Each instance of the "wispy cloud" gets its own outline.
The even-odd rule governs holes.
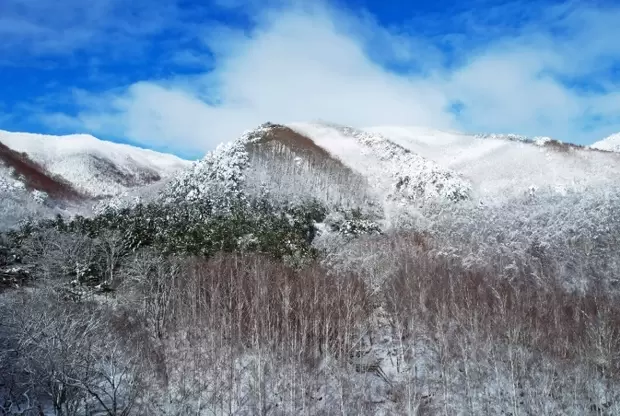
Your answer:
[[[175,59],[199,70],[190,74],[144,80],[100,95],[83,91],[76,101],[79,109],[75,114],[47,114],[47,119],[56,125],[79,126],[96,134],[121,136],[146,145],[183,149],[205,150],[265,121],[284,122],[321,119],[359,126],[385,124],[413,124],[472,131],[515,132],[533,135],[549,135],[562,140],[586,143],[620,129],[619,77],[612,73],[620,64],[620,44],[615,33],[620,16],[620,7],[602,8],[571,3],[519,15],[519,4],[512,4],[514,20],[500,9],[484,15],[466,12],[457,17],[454,32],[429,25],[416,29],[415,19],[386,27],[369,14],[321,5],[308,6],[275,2],[273,7],[264,8],[251,16],[251,28],[221,23],[192,26],[203,43],[200,51],[182,50]],[[240,1],[225,0],[227,8],[239,7]],[[453,112],[456,103],[460,111]]]

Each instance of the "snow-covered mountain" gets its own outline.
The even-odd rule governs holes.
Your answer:
[[[364,131],[382,135],[397,144],[435,162],[445,169],[450,169],[461,174],[473,184],[475,192],[482,198],[502,197],[521,194],[539,189],[565,192],[608,183],[615,184],[620,176],[620,155],[612,153],[600,152],[586,148],[564,143],[545,137],[529,139],[521,136],[507,135],[472,135],[415,127],[383,126],[368,128]]]
[[[56,199],[75,200],[81,199],[82,195],[74,189],[72,185],[60,178],[52,175],[39,165],[34,162],[26,155],[11,149],[0,142],[0,192],[5,196],[10,194],[15,196],[21,194],[27,195],[30,191],[34,200],[44,200],[46,196],[50,196]]]
[[[26,159],[31,167],[36,168],[41,173],[68,185],[76,192],[88,197],[103,197],[116,195],[127,190],[155,182],[168,177],[180,169],[189,166],[189,162],[172,155],[160,153],[127,145],[103,141],[89,135],[54,136],[25,133],[15,133],[0,130],[0,144],[14,152],[11,161],[3,160],[5,169],[4,182],[19,187],[19,181],[28,185],[28,172],[21,172],[19,167],[13,166],[16,152]],[[12,170],[10,177],[7,177],[7,168]]]
[[[359,129],[327,123],[295,123],[280,125],[267,123],[252,131],[246,132],[237,140],[210,153],[207,157],[173,181],[174,198],[197,198],[208,193],[214,181],[223,183],[243,175],[254,190],[266,183],[273,195],[278,195],[285,200],[300,196],[316,198],[327,204],[382,211],[383,216],[394,205],[418,206],[430,200],[456,201],[474,199],[484,202],[501,202],[510,197],[527,196],[542,192],[565,194],[607,185],[616,186],[620,173],[620,155],[564,143],[547,137],[528,138],[514,135],[474,135],[415,127],[384,126]]]
[[[17,360],[0,360],[0,397],[13,409],[52,408],[48,385],[109,387],[109,374],[128,374],[111,387],[119,406],[141,414],[218,413],[223,405],[244,414],[260,414],[271,408],[286,413],[334,414],[346,409],[349,414],[620,414],[620,250],[620,154],[566,144],[550,138],[495,134],[473,135],[415,127],[385,126],[360,129],[325,123],[264,124],[215,149],[178,172],[171,158],[99,143],[93,150],[79,140],[80,151],[41,150],[34,140],[24,155],[0,142],[0,164],[9,188],[44,189],[61,197],[82,197],[72,167],[77,163],[97,180],[107,180],[126,190],[99,201],[106,214],[90,219],[34,221],[6,238],[0,233],[0,293],[1,345],[23,349]],[[69,387],[64,404],[92,413],[109,407],[94,394],[73,394]],[[22,201],[5,204],[0,173],[0,231],[17,223]],[[72,204],[32,204],[28,218],[40,220],[42,208],[73,208]],[[173,305],[154,317],[151,299]],[[142,317],[131,322],[135,340],[119,322],[129,316]],[[170,177],[153,183],[141,169]],[[43,342],[50,334],[64,343]],[[131,182],[118,181],[126,170]],[[229,373],[222,384],[222,368]]]
[[[173,181],[169,187],[172,198],[189,200],[214,195],[212,188],[227,183],[232,187],[238,186],[237,179],[243,177],[246,185],[255,190],[266,184],[273,196],[288,200],[298,197],[308,197],[320,200],[328,206],[369,209],[374,210],[394,203],[419,204],[432,199],[441,199],[454,201],[468,199],[470,195],[471,184],[457,173],[390,141],[379,135],[337,125],[298,123],[287,125],[267,124],[248,132],[232,143],[221,146]]]
[[[470,184],[456,172],[440,165],[429,159],[374,132],[364,131],[342,126],[321,124],[295,123],[287,127],[309,138],[318,146],[324,149],[347,166],[367,178],[370,184],[383,198],[394,199],[404,198],[414,200],[439,197],[451,200],[461,200],[469,198]]]
[[[606,138],[595,143],[591,145],[592,148],[601,150],[617,152],[620,152],[620,132],[615,134],[611,135]]]

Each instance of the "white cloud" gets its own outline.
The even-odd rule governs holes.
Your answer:
[[[220,25],[207,31],[204,40],[214,56],[214,70],[193,76],[179,76],[164,80],[145,80],[120,91],[82,101],[82,110],[71,120],[98,134],[119,135],[146,145],[205,150],[265,121],[284,122],[322,119],[352,125],[406,124],[469,130],[548,135],[562,140],[589,142],[620,128],[620,103],[616,99],[618,90],[614,80],[603,80],[608,91],[593,93],[579,92],[558,81],[558,76],[587,75],[599,69],[603,62],[620,61],[620,48],[615,40],[612,15],[620,17],[619,10],[581,9],[582,15],[570,9],[550,13],[565,35],[554,36],[539,22],[507,37],[501,37],[485,45],[458,52],[457,65],[446,65],[448,59],[432,41],[391,28],[383,28],[369,16],[359,16],[325,7],[302,8],[290,7],[265,11],[256,19],[256,27],[249,33]],[[586,132],[582,118],[594,114],[603,121],[595,131]],[[455,99],[465,104],[465,108],[458,118],[446,109]],[[419,71],[407,72],[390,70],[389,64],[411,64]]]

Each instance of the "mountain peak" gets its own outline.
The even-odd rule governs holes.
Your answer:
[[[51,190],[50,196],[61,197],[60,189],[64,189],[64,195],[71,189],[71,194],[86,197],[103,197],[115,195],[134,187],[158,181],[169,176],[190,163],[175,156],[135,147],[101,140],[93,136],[85,134],[77,134],[61,136],[27,133],[11,132],[0,130],[0,143],[4,147],[2,161],[6,168],[10,168],[13,175],[20,175],[27,189],[33,188],[47,193]],[[11,182],[18,185],[13,177]]]
[[[620,152],[620,132],[611,135],[606,138],[595,143],[590,146],[595,149],[616,152]]]

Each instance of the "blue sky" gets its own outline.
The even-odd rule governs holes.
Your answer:
[[[500,132],[550,136],[565,141],[588,144],[620,130],[620,45],[618,31],[620,4],[614,1],[475,1],[441,0],[414,2],[367,0],[301,1],[289,0],[73,0],[1,0],[0,9],[0,129],[57,134],[84,132],[109,140],[124,141],[193,158],[265,121],[280,122],[324,120],[360,127],[385,124],[418,125],[470,132]]]

